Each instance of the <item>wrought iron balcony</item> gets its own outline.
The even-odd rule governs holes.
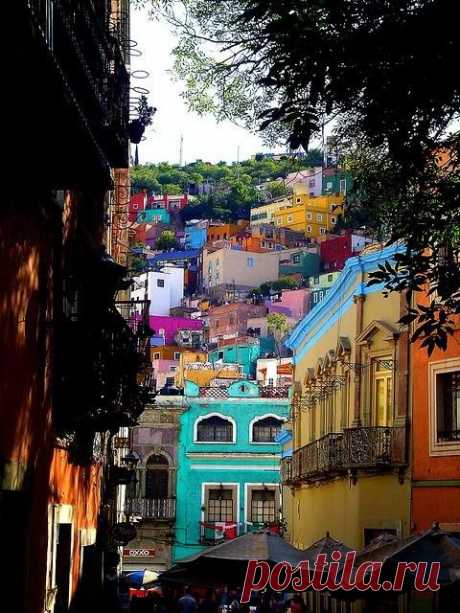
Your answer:
[[[54,63],[70,98],[74,102],[83,121],[90,129],[99,146],[113,167],[127,167],[128,145],[129,98],[129,77],[124,62],[122,44],[129,42],[118,39],[110,29],[109,16],[104,3],[74,2],[67,0],[23,0],[35,29]]]
[[[260,398],[285,398],[289,397],[290,386],[260,386]]]
[[[404,427],[375,426],[371,427],[349,428],[344,430],[344,462],[347,468],[351,469],[366,468],[378,468],[403,466],[406,464],[405,451],[405,443],[406,431]]]
[[[283,483],[289,484],[298,481],[315,481],[346,473],[348,470],[363,469],[382,469],[394,467],[401,467],[406,464],[405,453],[405,427],[372,427],[348,428],[342,433],[330,433],[313,442],[295,450],[289,467],[287,462],[283,459],[282,468]]]
[[[314,480],[324,478],[344,471],[343,461],[343,435],[340,433],[330,433],[315,441],[296,450],[293,455],[293,462],[291,480]]]
[[[176,499],[174,498],[157,499],[139,498],[127,498],[125,504],[125,515],[136,515],[140,516],[144,519],[151,520],[171,520],[175,519],[176,509]]]

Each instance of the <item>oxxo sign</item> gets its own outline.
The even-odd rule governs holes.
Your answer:
[[[155,550],[153,549],[124,549],[123,552],[123,556],[128,557],[142,558],[147,557],[154,557],[155,555]]]

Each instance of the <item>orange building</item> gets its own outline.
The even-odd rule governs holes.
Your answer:
[[[460,531],[460,318],[457,317],[454,335],[449,337],[447,351],[435,349],[429,357],[426,348],[421,347],[419,341],[412,346],[412,486],[411,525],[413,530],[420,531],[429,528],[435,520],[443,527],[450,530]],[[422,301],[418,295],[417,300]]]
[[[244,231],[249,224],[249,220],[238,220],[238,223],[220,223],[210,224],[207,230],[207,241],[210,246],[215,242],[229,240],[233,237]]]

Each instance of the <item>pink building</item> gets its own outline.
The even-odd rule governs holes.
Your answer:
[[[291,317],[298,320],[302,319],[307,313],[309,309],[309,304],[310,290],[305,288],[290,290],[282,290],[281,299],[272,304],[284,307],[288,309]]]
[[[173,382],[179,366],[179,360],[163,359],[154,359],[152,362],[153,373],[153,377],[155,381],[155,385],[157,390],[162,389],[168,383],[172,384]]]
[[[203,321],[199,320],[181,317],[161,316],[152,315],[149,319],[150,328],[154,331],[154,335],[157,336],[164,337],[166,345],[170,345],[175,344],[175,335],[177,331],[181,329],[194,330],[202,330],[203,326]]]

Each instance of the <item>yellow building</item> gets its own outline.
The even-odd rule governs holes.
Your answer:
[[[319,238],[326,237],[327,233],[332,231],[337,221],[339,215],[343,215],[343,209],[344,195],[311,196],[300,187],[296,187],[289,203],[282,206],[273,214],[273,223],[278,227],[286,227],[292,230],[303,232],[306,237]]]
[[[184,351],[183,347],[179,357],[179,365],[175,379],[175,385],[181,389],[184,385],[185,378],[184,373],[190,364],[202,363],[206,363],[208,358],[207,352],[201,351],[200,350],[186,349]]]
[[[391,260],[399,247],[386,247],[348,260],[341,277],[333,285],[325,299],[300,322],[290,335],[286,344],[294,353],[295,373],[295,389],[292,416],[292,455],[283,460],[284,515],[288,524],[288,539],[302,550],[328,533],[350,547],[360,549],[384,531],[405,537],[409,532],[410,482],[407,472],[408,454],[406,439],[408,416],[408,333],[397,323],[403,311],[404,299],[397,293],[384,298],[381,286],[367,286],[368,275],[387,260]]]
[[[217,364],[197,362],[193,363],[191,362],[186,365],[181,374],[182,382],[190,381],[196,384],[200,387],[207,387],[212,386],[212,383],[219,384],[229,384],[235,380],[244,379],[245,377],[242,367],[238,364]]]
[[[250,225],[253,227],[263,224],[274,223],[275,216],[281,208],[291,205],[291,197],[286,196],[286,197],[277,198],[265,203],[255,205],[251,208],[250,219]]]

